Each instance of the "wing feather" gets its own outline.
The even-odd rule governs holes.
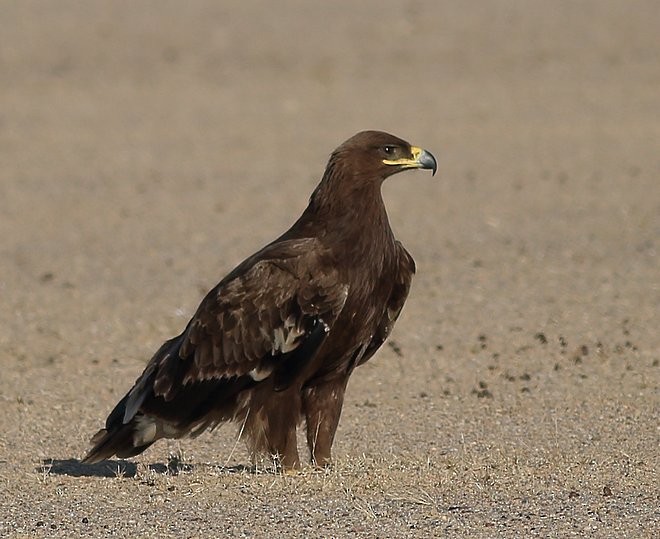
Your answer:
[[[361,354],[356,365],[360,365],[368,361],[386,340],[400,314],[410,290],[412,279],[416,269],[415,263],[412,257],[399,241],[396,241],[398,260],[399,262],[393,286],[388,303],[375,332],[371,340]]]
[[[160,401],[171,402],[181,393],[189,394],[192,386],[214,380],[226,380],[235,377],[252,376],[253,380],[260,381],[277,371],[279,361],[289,374],[282,379],[291,380],[292,373],[312,357],[327,332],[313,334],[313,346],[303,346],[320,322],[330,328],[344,306],[349,288],[340,282],[336,271],[323,266],[321,258],[323,252],[316,239],[282,241],[247,260],[229,275],[207,295],[182,334],[161,347],[129,393],[125,421],[130,420],[150,395]],[[297,351],[302,351],[295,359],[286,359]],[[310,273],[309,268],[319,268]]]

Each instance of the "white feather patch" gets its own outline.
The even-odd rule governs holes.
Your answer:
[[[256,367],[248,373],[251,378],[255,381],[259,382],[267,378],[273,372],[273,368],[269,368],[261,369]]]
[[[155,421],[147,416],[139,415],[135,419],[135,427],[133,435],[133,445],[137,447],[143,445],[154,442],[156,439],[158,429]]]
[[[291,316],[284,321],[284,325],[274,330],[272,351],[271,352],[273,356],[282,353],[287,353],[293,350],[298,346],[300,337],[304,335],[304,331],[300,328],[296,326],[295,318]]]

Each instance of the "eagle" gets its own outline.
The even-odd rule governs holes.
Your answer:
[[[321,181],[311,195],[308,206],[289,230],[238,265],[207,294],[181,334],[162,343],[132,387],[108,415],[104,428],[91,438],[92,447],[82,462],[96,463],[115,455],[124,459],[141,453],[159,439],[195,436],[226,422],[237,422],[246,436],[252,455],[270,455],[283,470],[300,468],[296,429],[304,422],[311,463],[318,468],[331,465],[331,449],[340,417],[347,383],[354,369],[368,361],[386,340],[404,305],[416,267],[413,259],[392,232],[380,190],[385,178],[410,169],[431,169],[434,175],[438,164],[431,153],[388,133],[365,130],[348,139],[331,154]]]

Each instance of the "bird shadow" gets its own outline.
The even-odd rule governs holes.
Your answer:
[[[35,469],[39,474],[78,477],[127,478],[135,478],[138,474],[138,463],[119,459],[113,460],[106,460],[99,463],[91,464],[84,463],[77,459],[55,459],[50,458],[42,460],[42,464]],[[172,458],[166,463],[153,463],[146,466],[148,471],[158,474],[174,476],[183,473],[189,473],[196,470],[212,468],[221,473],[256,473],[255,468],[242,465],[230,466],[220,466],[204,464],[198,465],[183,463],[178,458]]]

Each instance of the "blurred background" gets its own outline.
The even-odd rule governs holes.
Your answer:
[[[107,325],[109,316],[126,321],[126,339],[142,321],[170,312],[167,329],[177,327],[175,305],[188,316],[197,303],[190,287],[208,288],[238,261],[286,228],[303,209],[332,149],[362,128],[388,130],[436,153],[441,167],[436,179],[406,174],[385,185],[385,193],[394,228],[420,262],[421,309],[432,309],[441,324],[449,316],[486,310],[502,284],[524,289],[527,304],[553,297],[565,311],[573,299],[593,304],[593,294],[614,294],[618,285],[629,286],[630,306],[658,297],[658,274],[649,279],[637,274],[655,267],[660,203],[658,137],[659,56],[656,24],[660,10],[656,2],[503,1],[482,3],[439,2],[225,2],[131,2],[3,2],[0,45],[0,223],[2,227],[2,343],[11,348],[29,346],[13,336],[36,331],[42,316],[53,326],[72,324],[85,335],[90,319]],[[512,293],[485,317],[506,310],[512,324],[528,315]],[[592,314],[591,325],[612,305],[609,300]],[[427,318],[426,338],[438,325]],[[149,351],[161,334],[144,344]],[[130,349],[142,340],[131,335]],[[547,324],[552,311],[538,321]]]

